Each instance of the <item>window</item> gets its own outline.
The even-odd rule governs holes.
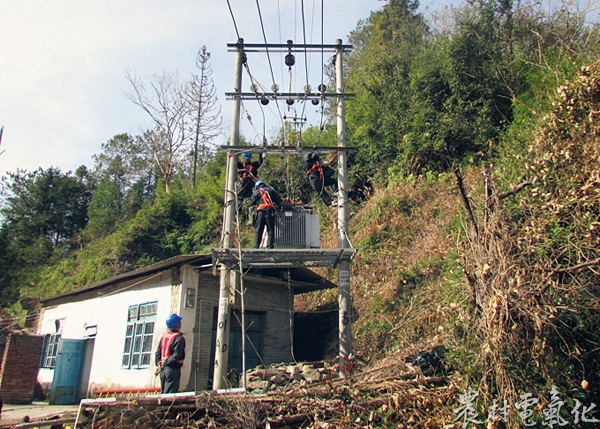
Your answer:
[[[152,344],[157,311],[157,302],[151,302],[142,304],[134,305],[129,307],[122,363],[123,367],[129,369],[137,369],[151,366],[152,356]]]
[[[59,332],[54,334],[47,334],[44,340],[44,345],[42,354],[42,358],[41,367],[46,368],[55,368],[56,364],[56,359],[59,342],[61,335]]]

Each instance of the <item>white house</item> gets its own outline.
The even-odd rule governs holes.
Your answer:
[[[198,391],[211,387],[219,289],[219,272],[214,270],[211,254],[178,256],[144,268],[111,278],[77,291],[42,300],[37,332],[46,338],[38,380],[44,389],[50,393],[50,402],[58,404],[76,403],[83,397],[92,397],[100,390],[151,390],[160,386],[160,381],[155,375],[154,354],[161,336],[166,330],[165,320],[171,312],[183,316],[182,331],[186,339],[186,357],[182,371],[181,391]],[[247,338],[246,367],[250,368],[260,363],[291,362],[294,295],[314,290],[331,288],[336,286],[307,268],[269,268],[249,271],[244,275],[244,303]],[[241,370],[240,292],[232,297],[229,349],[229,367]],[[232,275],[232,286],[236,282]]]

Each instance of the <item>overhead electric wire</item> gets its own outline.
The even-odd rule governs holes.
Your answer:
[[[243,101],[240,102],[242,110],[246,115],[246,117],[248,121],[258,136],[259,133],[254,124],[252,121],[252,118],[247,109],[246,109],[244,104]]]
[[[235,31],[237,36],[237,40],[240,40],[240,35],[237,26],[235,18],[229,0],[227,0],[227,4],[231,15]]]
[[[272,80],[273,85],[276,85],[272,64],[269,52],[268,45],[264,24],[260,7],[259,0],[256,0],[257,9],[259,16],[261,28],[265,45],[268,62]],[[278,100],[275,99],[280,118],[282,122],[282,126],[285,127],[285,125],[279,106]],[[259,102],[260,105],[260,99]]]
[[[257,101],[262,115],[263,121],[263,136],[265,136],[266,130],[266,119],[264,111],[263,106],[257,92],[255,92]],[[245,68],[247,73],[250,78],[252,87],[258,86],[262,87],[262,85],[256,81],[249,68],[248,62],[247,60],[244,64],[244,68]],[[250,117],[249,113],[247,117]],[[251,121],[252,126],[255,127],[254,126]]]
[[[324,47],[323,49],[324,43],[324,0],[321,0],[321,88],[319,88],[319,91],[322,92],[321,90],[324,84],[324,71],[325,73],[324,64]],[[323,120],[324,118],[324,99],[322,99],[320,105],[321,109],[321,115],[319,129],[319,144],[320,142],[321,134],[323,130],[324,126]]]
[[[231,5],[229,0],[227,0],[227,3],[233,23],[237,38],[238,42],[241,39],[235,18]],[[265,135],[266,123],[266,119],[260,103],[260,100],[258,100],[261,108],[261,112],[263,117],[263,136]],[[254,129],[257,134],[258,134],[257,130],[252,122],[250,115],[247,113],[248,120]],[[246,61],[245,60],[244,64],[249,74],[252,82],[253,79]]]
[[[280,0],[278,0],[277,3],[278,23],[279,39],[279,43],[283,45],[283,39],[281,23],[281,21]],[[281,68],[280,66],[281,78],[281,82],[285,81],[284,80],[284,66],[283,68],[284,61],[282,61],[283,57],[283,52],[280,52],[280,60]]]
[[[306,26],[305,17],[304,4],[304,0],[301,0],[301,10],[302,24],[303,42],[305,46],[307,45],[306,34]],[[305,47],[304,52],[304,57],[306,85],[303,92],[308,93],[309,91],[309,82],[308,63],[308,59],[307,50]],[[306,98],[303,102],[302,112],[301,116],[304,117],[305,113],[306,105]],[[302,129],[302,124],[301,127]]]
[[[259,0],[256,0],[256,3],[260,21],[261,26],[261,30],[262,32],[265,45],[270,70],[273,83],[275,83],[275,77],[274,79],[273,69],[270,56],[269,53],[268,44],[265,31],[264,24],[260,7]]]

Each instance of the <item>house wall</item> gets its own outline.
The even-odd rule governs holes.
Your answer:
[[[127,369],[122,367],[122,355],[124,344],[129,306],[154,301],[158,302],[153,344],[153,352],[157,347],[161,336],[166,330],[165,321],[170,313],[175,312],[181,313],[185,320],[193,320],[193,311],[180,311],[182,304],[182,291],[184,287],[181,283],[183,277],[197,285],[197,273],[179,276],[178,272],[168,270],[157,276],[151,276],[145,281],[130,281],[131,287],[123,290],[106,293],[80,301],[65,303],[44,310],[38,330],[39,334],[55,333],[55,320],[61,320],[62,332],[61,338],[76,339],[86,339],[86,328],[97,326],[94,340],[92,361],[89,371],[89,380],[87,396],[91,396],[95,390],[140,387],[160,387],[160,381],[154,374],[154,358],[150,368],[136,369]],[[54,369],[40,368],[38,375],[38,379],[46,391],[51,382],[54,374]],[[183,327],[184,335],[187,327],[191,333],[193,326]],[[189,377],[189,368],[186,376],[185,369],[181,376]]]
[[[245,311],[252,311],[265,312],[263,333],[264,331],[262,358],[266,364],[291,361],[290,318],[288,310],[290,303],[290,292],[282,285],[252,280],[244,281],[245,293]],[[214,315],[217,310],[219,295],[219,276],[213,276],[208,273],[200,273],[197,305],[196,324],[199,328],[194,334],[196,347],[190,349],[191,359],[190,366],[194,367],[189,381],[188,390],[203,390],[212,388],[209,379],[212,373],[214,364],[211,360],[212,334]],[[240,295],[236,293],[235,302],[231,303],[230,308],[240,308],[241,304]]]

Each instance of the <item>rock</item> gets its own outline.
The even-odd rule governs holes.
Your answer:
[[[298,365],[294,365],[292,366],[288,366],[286,372],[290,374],[290,378],[294,380],[298,380],[298,381],[302,379],[300,367],[299,369]]]
[[[320,372],[309,366],[304,365],[306,366],[303,367],[302,375],[304,379],[305,380],[309,383],[320,381],[321,377],[321,376]]]
[[[270,383],[269,381],[263,380],[254,380],[252,381],[248,381],[246,387],[251,390],[258,389],[268,390]]]

